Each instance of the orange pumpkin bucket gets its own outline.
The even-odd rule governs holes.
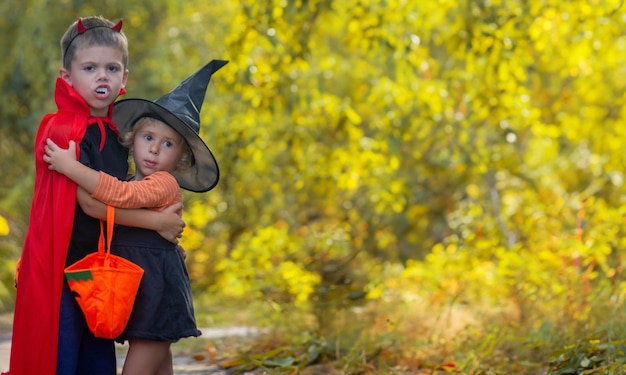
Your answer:
[[[65,268],[65,276],[72,291],[76,294],[75,298],[83,312],[89,328],[96,337],[110,339],[118,337],[125,328],[132,310],[139,285],[144,272],[142,268],[128,260],[110,253],[110,249],[114,223],[114,207],[108,205],[107,212],[107,244],[105,252],[103,222],[100,220],[101,230],[98,246],[98,251],[88,255],[75,263]]]

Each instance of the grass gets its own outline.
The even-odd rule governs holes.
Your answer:
[[[586,320],[575,320],[572,312],[555,310],[547,317],[542,308],[519,315],[514,306],[485,307],[464,304],[430,305],[419,303],[385,303],[378,301],[355,307],[347,307],[331,311],[324,327],[318,327],[311,315],[270,308],[265,304],[246,304],[238,305],[231,301],[215,317],[205,320],[227,324],[229,316],[234,316],[237,325],[257,326],[267,330],[264,334],[246,338],[234,338],[204,341],[187,352],[233,369],[255,369],[256,373],[279,374],[311,374],[316,373],[345,375],[378,374],[443,374],[450,373],[478,375],[567,375],[566,371],[557,372],[554,355],[561,355],[561,362],[574,367],[571,374],[621,374],[614,369],[626,361],[626,354],[620,353],[626,346],[613,340],[626,336],[626,313],[620,308],[597,305],[593,307]],[[586,355],[590,360],[582,362],[588,367],[575,367]],[[199,316],[211,313],[199,306]]]

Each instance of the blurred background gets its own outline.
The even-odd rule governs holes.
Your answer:
[[[454,1],[366,0],[344,1],[322,0],[100,0],[3,0],[0,6],[0,88],[0,311],[10,315],[14,299],[13,271],[27,229],[34,174],[33,141],[41,116],[55,110],[52,94],[61,61],[60,38],[68,26],[80,16],[101,15],[114,21],[122,17],[131,52],[126,98],[157,99],[212,58],[231,61],[212,78],[201,115],[202,135],[218,160],[222,177],[217,187],[205,195],[185,192],[184,239],[200,326],[252,325],[275,333],[274,341],[296,346],[314,341],[333,348],[329,351],[347,367],[376,360],[391,366],[430,366],[450,362],[467,372],[489,369],[517,374],[547,368],[555,351],[569,343],[624,337],[624,312],[626,112],[626,8],[621,0],[480,0]]]

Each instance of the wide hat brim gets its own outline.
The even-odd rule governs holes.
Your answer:
[[[115,103],[112,118],[121,134],[130,131],[137,121],[143,117],[153,117],[161,120],[173,128],[186,140],[190,147],[193,155],[192,166],[182,171],[173,173],[181,188],[194,192],[207,192],[217,185],[219,178],[219,169],[215,158],[208,147],[198,134],[169,110],[154,102],[143,99],[125,99]]]

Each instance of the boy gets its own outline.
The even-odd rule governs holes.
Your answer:
[[[123,179],[127,172],[127,152],[117,141],[118,131],[111,118],[113,104],[116,98],[123,93],[127,79],[128,43],[121,30],[122,22],[115,24],[101,17],[88,17],[74,22],[67,30],[61,41],[63,65],[56,82],[55,95],[58,111],[42,118],[35,142],[36,176],[29,226],[22,253],[16,299],[9,375],[95,375],[116,373],[114,341],[95,338],[88,329],[81,312],[64,279],[64,268],[96,249],[99,232],[99,221],[86,215],[77,203],[77,185],[65,177],[48,170],[43,158],[43,151],[47,137],[66,147],[71,140],[79,144],[81,162],[97,170],[101,170]],[[156,229],[166,238],[175,241],[184,224],[175,212],[182,207],[178,205],[168,209],[160,217],[154,212],[119,212],[118,221],[123,224],[140,223],[147,228]]]
[[[138,99],[125,100],[116,104],[115,117],[124,133],[123,142],[132,152],[136,173],[132,181],[120,181],[112,176],[89,169],[75,159],[75,143],[71,141],[69,149],[62,149],[51,140],[47,141],[43,160],[50,164],[50,168],[69,177],[99,201],[118,207],[149,207],[158,210],[183,200],[178,185],[190,191],[203,192],[212,189],[219,179],[219,171],[213,155],[199,135],[200,123],[199,113],[211,75],[225,65],[226,61],[212,60],[169,93],[154,102]],[[170,345],[182,338],[201,335],[195,322],[190,281],[182,256],[172,244],[155,235],[154,231],[118,226],[112,240],[112,252],[130,260],[145,270],[128,324],[118,341],[128,340],[130,345],[122,373],[126,375],[145,374],[172,374]]]

